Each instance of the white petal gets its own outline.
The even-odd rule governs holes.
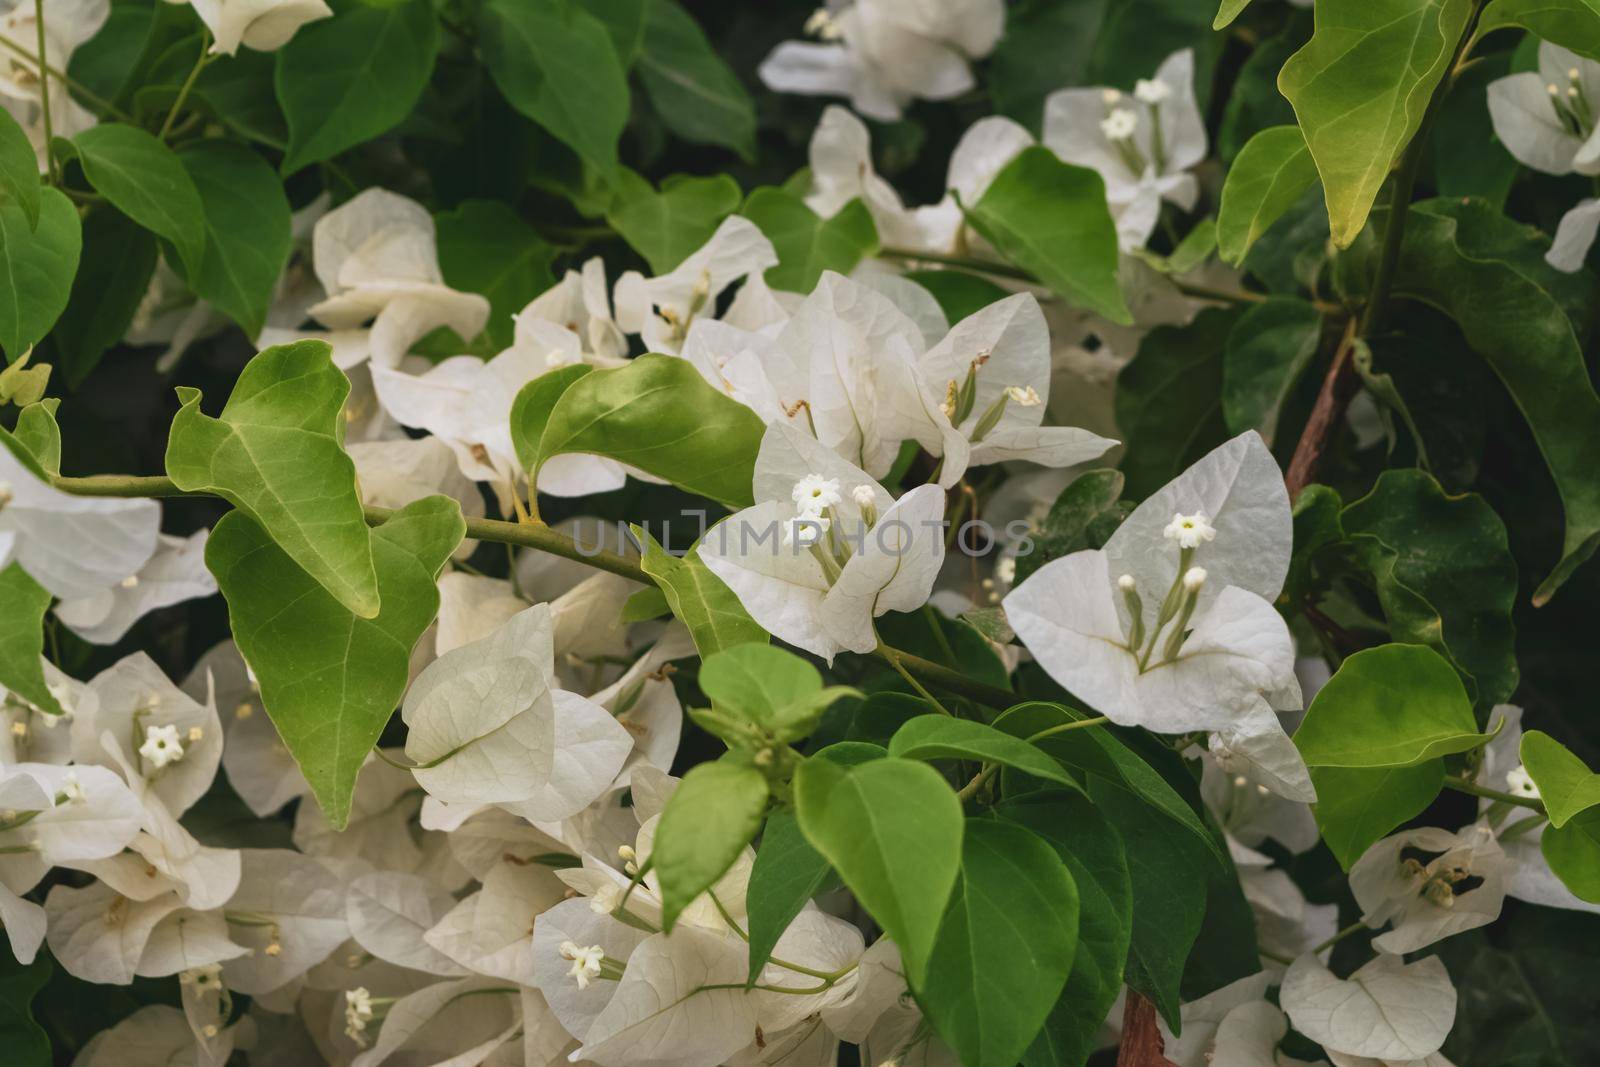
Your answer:
[[[474,977],[436,983],[405,996],[390,1007],[373,1046],[352,1059],[350,1067],[377,1067],[403,1050],[409,1054],[403,1062],[447,1067],[470,1067],[510,1040],[520,1021],[520,996],[502,982]]]
[[[561,901],[566,888],[549,869],[538,865],[520,865],[507,862],[498,865],[483,878],[482,889],[461,901],[423,936],[428,944],[475,973],[523,985],[532,985],[534,978],[531,940],[537,916]]]
[[[1487,91],[1488,106],[1495,134],[1508,151],[1520,162],[1536,170],[1557,175],[1569,173],[1580,141],[1566,131],[1557,117],[1543,77],[1536,72],[1522,72],[1498,79],[1489,85]]]
[[[427,943],[423,935],[441,920],[452,906],[451,898],[417,875],[381,871],[363,875],[349,885],[346,906],[351,937],[369,953],[396,965],[445,976],[464,975],[467,970]]]
[[[547,779],[529,796],[504,805],[533,822],[554,822],[573,816],[607,792],[633,748],[633,737],[609,712],[584,697],[562,690],[554,690],[554,759]]]
[[[828,635],[818,619],[827,585],[819,565],[806,548],[783,544],[783,528],[793,515],[793,506],[772,500],[738,512],[709,531],[696,550],[702,560],[733,592],[758,624],[783,640],[830,660],[841,647]]]
[[[944,559],[944,492],[938,486],[924,485],[911,490],[884,512],[870,531],[860,531],[860,543],[822,602],[822,622],[830,637],[848,650],[869,653],[878,643],[872,620],[889,611],[913,611],[925,604]]]
[[[609,958],[626,961],[648,934],[605,915],[595,914],[586,899],[576,898],[559,903],[538,917],[534,925],[532,948],[534,980],[552,1012],[567,1032],[580,1040],[588,1033],[617,990],[618,982],[593,981],[581,989],[570,973],[572,963],[561,954],[560,946],[568,941],[583,947],[599,944]]]
[[[1545,257],[1547,263],[1559,270],[1570,273],[1580,270],[1600,228],[1600,198],[1590,198],[1581,201],[1565,213],[1559,222],[1552,244]]]
[[[250,954],[228,962],[224,967],[225,982],[229,989],[254,996],[277,990],[325,959],[349,937],[344,886],[324,865],[288,849],[242,849],[242,875],[239,888],[228,903],[226,915],[249,915],[250,924],[230,924],[231,939],[254,950]],[[276,925],[274,929],[259,924],[264,920]],[[277,952],[266,951],[268,945],[277,945]]]

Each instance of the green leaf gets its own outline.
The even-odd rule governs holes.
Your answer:
[[[1119,247],[1116,230],[1106,202],[1104,182],[1096,171],[1064,163],[1050,149],[1037,145],[1023,150],[997,174],[976,204],[963,205],[969,223],[1008,261],[1028,272],[1067,301],[1124,325],[1132,321],[1118,282]]]
[[[573,363],[548,371],[522,386],[514,400],[510,420],[510,432],[518,460],[525,471],[532,471],[540,462],[539,444],[556,403],[571,386],[596,368],[586,363]]]
[[[647,0],[647,19],[643,49],[638,64],[639,78],[666,127],[684,141],[728,147],[747,160],[755,159],[756,109],[742,83],[712,47],[692,16],[674,0]]]
[[[1310,778],[1319,798],[1312,811],[1323,838],[1342,868],[1348,871],[1369,847],[1426,809],[1442,790],[1444,766],[1442,757],[1407,766],[1370,769],[1325,767],[1310,768]]]
[[[206,548],[206,561],[225,598],[235,641],[260,683],[263,704],[330,823],[338,830],[345,826],[358,773],[405,690],[413,646],[434,619],[439,604],[436,577],[466,532],[457,502],[434,495],[407,505],[376,530],[370,539],[383,611],[367,619],[351,612],[293,560],[262,528],[242,511],[230,512],[215,526]]]
[[[1475,749],[1489,739],[1478,732],[1471,705],[1457,673],[1443,657],[1425,645],[1389,644],[1351,654],[1315,697],[1293,739],[1308,767],[1380,768],[1412,766],[1441,756]]]
[[[722,220],[739,208],[741,194],[738,184],[726,174],[705,178],[674,176],[662,182],[660,193],[651,188],[650,183],[635,172],[624,168],[618,174],[616,198],[607,211],[606,220],[645,259],[655,275],[665,275],[707,242]]]
[[[59,398],[47,398],[25,406],[19,413],[11,434],[14,440],[26,449],[41,469],[53,477],[60,474],[61,436],[55,413],[59,406]]]
[[[252,338],[261,333],[275,288],[292,248],[290,208],[281,182],[260,155],[229,141],[204,141],[185,146],[178,156],[198,191],[203,206],[206,247],[197,272],[189,275],[192,289],[229,316]]]
[[[688,628],[699,654],[704,657],[723,649],[750,642],[767,641],[770,637],[748,614],[734,593],[704,564],[693,550],[680,557],[669,555],[642,526],[632,526],[632,532],[644,548],[640,564],[665,595],[674,616]]]
[[[1520,758],[1538,790],[1553,827],[1561,827],[1584,812],[1600,804],[1600,775],[1591,771],[1579,757],[1546,733],[1534,730],[1524,733],[1520,743]]]
[[[1473,0],[1325,0],[1314,7],[1315,29],[1312,39],[1283,66],[1278,81],[1280,90],[1293,106],[1324,187],[1333,242],[1347,248],[1361,231],[1384,179],[1418,130],[1429,101],[1444,74],[1474,8]]]
[[[0,950],[0,1042],[5,1048],[8,1067],[50,1067],[53,1061],[49,1037],[34,1017],[34,1000],[51,977],[53,969],[48,956],[42,956],[25,966],[16,961],[8,951]]]
[[[1493,0],[1484,10],[1477,31],[1480,36],[1501,27],[1518,26],[1528,29],[1535,37],[1550,41],[1591,59],[1600,60],[1600,4],[1595,0]]]
[[[0,190],[7,194],[20,208],[30,226],[37,226],[40,214],[41,186],[38,161],[34,148],[27,135],[8,111],[0,115]]]
[[[713,885],[735,862],[760,829],[769,794],[765,776],[751,764],[730,754],[717,761],[697,765],[684,776],[662,812],[651,854],[662,895],[663,929],[670,932],[680,912]]]
[[[1388,453],[1392,455],[1396,438],[1392,416],[1398,414],[1405,424],[1417,451],[1417,463],[1424,468],[1429,468],[1425,439],[1391,374],[1374,370],[1373,350],[1364,339],[1357,338],[1352,342],[1351,363],[1367,392],[1378,405],[1377,412],[1388,442]]]
[[[1125,849],[1132,896],[1131,938],[1125,974],[1127,985],[1151,999],[1171,1028],[1179,1028],[1180,985],[1185,964],[1205,917],[1207,892],[1204,873],[1212,864],[1203,847],[1140,798],[1096,774],[1087,777],[1090,797],[1121,835]]]
[[[1007,291],[987,278],[961,270],[940,269],[906,272],[903,277],[920,285],[934,296],[949,323],[953,326],[972,314],[1009,295]]]
[[[174,244],[183,268],[193,277],[200,270],[207,244],[205,205],[191,177],[174,151],[143,129],[120,123],[101,123],[78,134],[69,142],[56,142],[68,145],[68,154],[76,156],[90,185],[116,208],[148,230]]]
[[[1001,820],[968,818],[961,848],[961,875],[933,949],[926,982],[918,991],[918,999],[939,1032],[967,1064],[977,1067],[1011,1067],[1038,1034],[1067,980],[1077,950],[1079,901],[1072,874],[1052,846],[1020,824]]]
[[[698,678],[701,689],[721,710],[741,717],[782,744],[807,736],[812,730],[825,709],[837,700],[859,692],[847,687],[824,687],[819,671],[796,654],[763,642],[752,642],[723,649],[705,657]]]
[[[381,5],[344,4],[333,18],[305,24],[277,53],[273,84],[289,130],[288,148],[280,170],[286,176],[389,131],[411,114],[430,78],[439,48],[439,27],[429,0],[401,0]]]
[[[1408,469],[1384,471],[1369,495],[1343,508],[1341,524],[1357,559],[1372,573],[1393,640],[1432,647],[1466,676],[1467,691],[1483,709],[1510,699],[1519,681],[1512,614],[1519,579],[1502,521],[1486,501],[1476,494],[1449,496],[1427,472]]]
[[[157,238],[117,210],[103,208],[89,212],[82,224],[82,254],[78,257],[76,274],[63,270],[63,277],[70,277],[71,294],[50,335],[55,361],[68,386],[76,389],[98,365],[102,355],[125,335],[147,290],[159,257]]]
[[[1561,826],[1550,825],[1541,836],[1541,852],[1555,875],[1579,898],[1591,903],[1600,903],[1600,810],[1588,809]]]
[[[580,7],[565,0],[487,0],[479,18],[479,47],[496,85],[515,109],[539,124],[598,170],[609,175],[617,166],[617,143],[628,120],[630,101],[626,76],[606,25]]]
[[[786,810],[774,812],[767,820],[749,880],[746,900],[748,912],[749,962],[748,972],[754,981],[770,958],[777,942],[808,901],[837,880],[827,860],[806,841],[795,814]]]
[[[1028,535],[1034,544],[1031,552],[1019,551],[1015,579],[1019,584],[1046,563],[1081,550],[1101,548],[1131,510],[1122,503],[1125,477],[1119,470],[1092,470],[1078,476],[1059,495],[1039,527]]]
[[[1426,303],[1455,319],[1467,341],[1502,381],[1529,425],[1560,494],[1564,509],[1565,532],[1561,560],[1534,593],[1534,604],[1543,604],[1600,545],[1600,480],[1593,477],[1593,457],[1600,454],[1600,403],[1586,370],[1580,336],[1563,310],[1569,300],[1587,301],[1584,277],[1563,275],[1542,264],[1542,239],[1478,201],[1434,200],[1411,205],[1393,288],[1396,297]]]
[[[581,5],[604,24],[611,36],[613,45],[624,68],[631,68],[641,51],[644,41],[647,13],[645,0],[577,0]]]
[[[440,268],[447,284],[459,290],[478,293],[489,299],[491,310],[485,331],[497,350],[511,345],[514,335],[513,315],[556,283],[551,268],[557,251],[507,205],[491,200],[469,200],[435,217]]]
[[[986,724],[939,714],[929,714],[917,717],[904,724],[892,737],[889,746],[890,756],[916,760],[961,759],[980,760],[1010,767],[1035,777],[1080,791],[1081,784],[1063,769],[1056,760],[1031,744]]]
[[[14,361],[49,332],[67,306],[79,262],[82,238],[77,211],[65,195],[53,188],[42,191],[37,227],[32,226],[22,208],[9,197],[0,203],[0,295],[0,346],[8,361]],[[120,295],[106,294],[116,300]]]
[[[1122,431],[1127,451],[1122,463],[1130,496],[1138,500],[1157,490],[1227,437],[1222,408],[1223,354],[1238,312],[1210,307],[1200,312],[1188,326],[1159,326],[1145,334],[1133,359],[1118,374],[1115,400],[1116,422]]]
[[[1098,1033],[1121,989],[1132,929],[1132,889],[1122,838],[1114,827],[1086,796],[1056,791],[1030,793],[997,806],[995,815],[1027,828],[1054,848],[1073,879],[1079,901],[1078,945],[1067,982],[1036,1039],[1020,1058],[1027,1067],[1080,1067],[1097,1044]]]
[[[1247,309],[1230,330],[1223,356],[1222,407],[1229,434],[1255,429],[1271,446],[1284,402],[1318,351],[1322,334],[1322,314],[1308,301],[1290,297],[1276,297]]]
[[[871,916],[900,947],[910,985],[922,990],[941,920],[961,863],[963,828],[962,805],[947,782],[927,764],[895,758],[875,759],[847,769],[814,757],[801,764],[793,783],[800,826],[810,844],[829,861]]]
[[[796,195],[775,187],[758,187],[750,195],[739,213],[754,223],[773,244],[779,263],[766,271],[764,278],[772,288],[799,293],[811,293],[824,271],[832,270],[847,275],[864,258],[875,253],[879,247],[877,231],[866,205],[859,199],[852,200],[827,219],[821,218]]]
[[[1249,4],[1251,0],[1222,0],[1212,25],[1213,30],[1222,30],[1232,23],[1244,10]]]
[[[0,686],[50,714],[61,715],[62,707],[47,686],[43,671],[44,632],[43,619],[52,602],[51,594],[40,585],[16,562],[0,570]]]
[[[287,146],[289,135],[288,127],[274,88],[276,62],[274,54],[245,49],[228,58],[226,63],[210,63],[202,70],[191,91],[191,101],[239,135],[281,151]]]
[[[570,385],[557,399],[539,440],[537,462],[528,465],[536,480],[538,468],[555,456],[577,452],[605,456],[732,507],[749,506],[755,459],[765,427],[752,411],[707,382],[687,360],[647,353],[621,367],[593,371]]]
[[[1286,125],[1261,130],[1248,141],[1230,166],[1223,187],[1217,225],[1218,252],[1224,261],[1235,266],[1241,264],[1250,248],[1317,180],[1317,170],[1298,126]]]
[[[1222,850],[1192,807],[1147,761],[1102,726],[1062,731],[1035,739],[1032,743],[1068,767],[1097,777],[1107,786],[1126,792],[1181,827],[1220,861]],[[1027,738],[1087,717],[1050,702],[1032,701],[1013,706],[995,720],[994,727],[1014,736]]]
[[[362,618],[375,618],[380,608],[372,545],[356,483],[354,463],[339,444],[349,380],[333,365],[328,344],[312,339],[265,349],[245,366],[219,419],[201,413],[199,390],[179,387],[181,407],[172,424],[166,452],[166,471],[181,490],[217,493],[255,519],[281,548],[347,608]]]

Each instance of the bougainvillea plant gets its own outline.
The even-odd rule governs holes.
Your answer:
[[[804,1065],[1027,1067],[1586,1067],[1600,1062],[1600,788],[1593,605],[1600,599],[1600,402],[1594,388],[1600,216],[1600,1],[1581,0],[1161,0],[351,0],[0,0],[0,1059],[9,1067],[470,1067]]]

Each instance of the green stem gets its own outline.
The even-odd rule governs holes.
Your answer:
[[[1047,737],[1077,729],[1108,724],[1110,720],[1105,716],[1094,716],[1094,717],[1077,720],[1047,728],[1029,736],[1026,740],[1031,743]]]
[[[49,94],[49,76],[46,71],[47,61],[47,39],[43,0],[34,0],[36,24],[37,54],[37,63],[39,70],[39,87],[47,169],[52,184],[58,183],[60,177],[52,148],[54,138],[52,115]]]
[[[650,586],[653,579],[634,561],[607,550],[583,551],[572,538],[541,523],[519,523],[485,519],[466,519],[466,536],[474,539],[519,546],[549,553]],[[959,671],[882,644],[874,652],[904,674],[914,674],[927,683],[994,708],[1005,709],[1018,702],[1014,693],[964,677]],[[182,491],[170,478],[162,476],[98,475],[79,477],[58,477],[52,480],[56,488],[76,495],[125,498],[164,497],[212,497],[214,493]],[[376,527],[394,516],[392,508],[365,507],[366,522]]]
[[[1468,780],[1447,775],[1444,779],[1444,785],[1456,791],[1525,808],[1544,814],[1546,810],[1542,800],[1518,795],[1482,786]]]
[[[888,647],[880,640],[875,653],[888,662],[895,671],[920,695],[931,703],[939,711],[946,716],[955,717],[942,703],[905,669],[901,662],[901,658],[904,654]]]
[[[984,764],[978,774],[973,777],[957,794],[959,800],[964,802],[974,796],[993,775],[998,770],[999,764],[995,763]]]
[[[200,74],[209,61],[208,47],[210,43],[210,33],[202,27],[200,43],[200,51],[196,61],[182,85],[158,133],[158,138],[165,142],[172,130],[179,114]]]
[[[1343,940],[1367,928],[1364,922],[1358,921],[1345,927],[1311,950],[1311,955],[1318,955]]]

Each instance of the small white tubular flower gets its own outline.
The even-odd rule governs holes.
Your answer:
[[[1124,141],[1133,137],[1138,128],[1139,120],[1136,112],[1127,108],[1117,108],[1100,121],[1100,129],[1108,141]]]
[[[373,1016],[373,1006],[370,992],[362,986],[345,992],[345,1003],[346,1035],[364,1047],[367,1040],[365,1032],[368,1024]]]
[[[1115,105],[1121,101],[1123,95],[1120,90],[1108,87],[1101,90],[1101,99],[1104,104],[1109,107]]]
[[[1188,593],[1198,593],[1206,581],[1207,573],[1205,569],[1200,567],[1190,567],[1183,576],[1183,586]]]
[[[1172,90],[1166,83],[1159,80],[1149,79],[1139,79],[1135,86],[1134,95],[1140,102],[1153,106],[1158,105],[1170,98]]]
[[[572,961],[572,966],[568,973],[576,982],[579,989],[586,989],[592,979],[601,975],[604,950],[601,945],[580,946],[570,940],[562,943],[559,950],[563,958]]]
[[[1130,574],[1123,574],[1118,579],[1117,583],[1120,590],[1126,593],[1136,591],[1137,587],[1136,579]]]
[[[1033,407],[1042,404],[1041,397],[1033,386],[1020,387],[1012,386],[1004,390],[1010,401],[1024,407]]]
[[[222,971],[220,963],[211,964],[182,971],[179,976],[180,985],[204,988],[210,988],[220,983]]]
[[[873,487],[863,483],[855,486],[851,492],[851,497],[858,507],[866,508],[875,506],[875,493]]]
[[[177,727],[172,725],[150,726],[146,730],[145,740],[138,750],[140,755],[156,769],[160,769],[183,758],[184,750]]]
[[[60,793],[67,803],[82,803],[87,797],[75,771],[68,771],[61,784]]]
[[[807,475],[796,482],[792,492],[793,502],[802,517],[812,518],[821,516],[825,509],[841,502],[840,485],[839,480],[813,473]]]
[[[1211,524],[1205,512],[1200,511],[1190,515],[1176,513],[1163,532],[1164,538],[1177,541],[1181,549],[1197,549],[1201,543],[1214,541],[1216,530]]]
[[[830,528],[830,520],[824,517],[815,517],[799,516],[791,520],[785,531],[784,540],[785,545],[809,548],[821,541]]]
[[[1539,789],[1524,766],[1520,764],[1506,773],[1505,781],[1508,791],[1516,795],[1540,800],[1541,795]]]

